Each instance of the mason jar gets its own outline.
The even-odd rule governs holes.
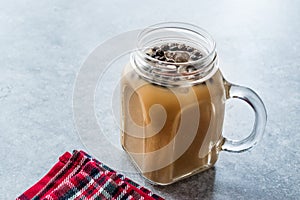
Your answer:
[[[121,145],[142,175],[153,183],[163,185],[170,184],[181,179],[210,168],[217,162],[219,151],[224,150],[235,152],[239,152],[247,150],[254,146],[263,134],[266,121],[266,111],[263,103],[257,94],[248,88],[232,84],[225,80],[219,68],[218,57],[216,49],[216,44],[211,35],[201,28],[190,24],[182,23],[162,23],[145,28],[137,37],[137,50],[131,54],[130,60],[123,70],[121,85],[122,111],[121,122]],[[225,101],[230,98],[237,98],[243,100],[251,106],[255,113],[255,122],[252,132],[245,138],[238,141],[228,139],[222,136],[225,107]]]

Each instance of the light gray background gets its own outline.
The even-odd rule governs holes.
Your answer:
[[[163,21],[182,21],[195,24],[208,30],[216,40],[220,61],[220,67],[225,77],[230,81],[251,87],[259,94],[264,101],[268,112],[268,122],[263,140],[252,151],[239,154],[221,152],[219,161],[213,169],[166,187],[151,186],[136,174],[126,174],[131,178],[142,184],[168,199],[300,199],[300,150],[299,119],[300,33],[300,2],[279,0],[241,1],[226,0],[214,1],[150,1],[144,2],[136,0],[118,1],[114,0],[106,1],[27,1],[23,1],[0,1],[0,142],[0,154],[1,158],[0,171],[0,199],[13,199],[32,185],[49,170],[63,152],[75,149],[84,149],[74,128],[72,110],[72,93],[76,75],[87,56],[100,43],[122,32],[140,28]],[[250,131],[253,117],[249,108],[243,103],[232,101],[228,102],[225,129],[226,135],[238,138],[244,136]]]

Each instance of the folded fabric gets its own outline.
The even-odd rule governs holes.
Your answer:
[[[27,200],[31,199],[36,200],[45,199],[58,200],[73,199],[77,200],[88,199],[95,199],[100,200],[104,199],[133,200],[163,200],[163,198],[155,194],[131,180],[113,170],[97,160],[93,158],[83,151],[78,151],[74,150],[72,154],[68,152],[64,153],[59,159],[59,160],[43,178],[17,198],[17,200]]]

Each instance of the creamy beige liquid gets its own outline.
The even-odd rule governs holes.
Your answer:
[[[175,88],[172,92],[169,88],[160,86],[147,82],[139,77],[132,68],[130,64],[125,67],[122,79],[122,121],[123,129],[121,138],[123,147],[128,153],[136,165],[145,177],[153,182],[164,185],[169,184],[180,179],[209,168],[216,162],[220,148],[223,139],[221,135],[224,114],[225,92],[222,75],[219,70],[208,80],[203,83],[191,87],[179,88]],[[183,115],[188,118],[187,122],[183,125],[187,131],[183,133],[189,138],[189,122],[196,123],[198,127],[190,145],[182,152],[182,144],[185,139],[183,136],[179,139],[175,138]],[[150,117],[149,111],[151,107],[157,104],[161,105],[165,109],[166,117],[165,122],[157,134],[149,133],[158,129],[154,126],[160,126],[159,122],[164,119],[160,114]],[[146,154],[160,150],[168,144],[172,144],[172,147],[163,151],[160,151],[158,155],[150,157],[134,156],[135,153]],[[195,110],[199,109],[200,116],[196,117]],[[179,102],[178,97],[180,96],[181,106]],[[141,129],[135,128],[137,124]],[[161,164],[166,161],[167,165]],[[147,170],[144,170],[146,166]]]

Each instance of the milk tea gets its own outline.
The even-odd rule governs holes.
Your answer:
[[[150,71],[146,73],[153,73],[154,78],[150,80],[142,77],[137,71],[137,67],[135,63],[131,62],[124,68],[121,87],[122,95],[122,126],[121,141],[123,147],[144,177],[157,184],[165,185],[209,168],[216,162],[223,139],[221,134],[224,116],[225,102],[225,94],[224,84],[221,72],[218,70],[209,78],[199,83],[190,85],[166,85],[167,81],[176,82],[177,80],[172,78],[172,68],[176,71],[175,75],[182,74],[186,80],[199,78],[201,75],[194,73],[200,70],[195,66],[186,64],[205,56],[205,52],[196,49],[183,44],[163,44],[160,46],[145,50],[146,55],[151,57],[149,62],[151,66],[151,58],[158,60],[158,62],[166,64],[164,70]]]

